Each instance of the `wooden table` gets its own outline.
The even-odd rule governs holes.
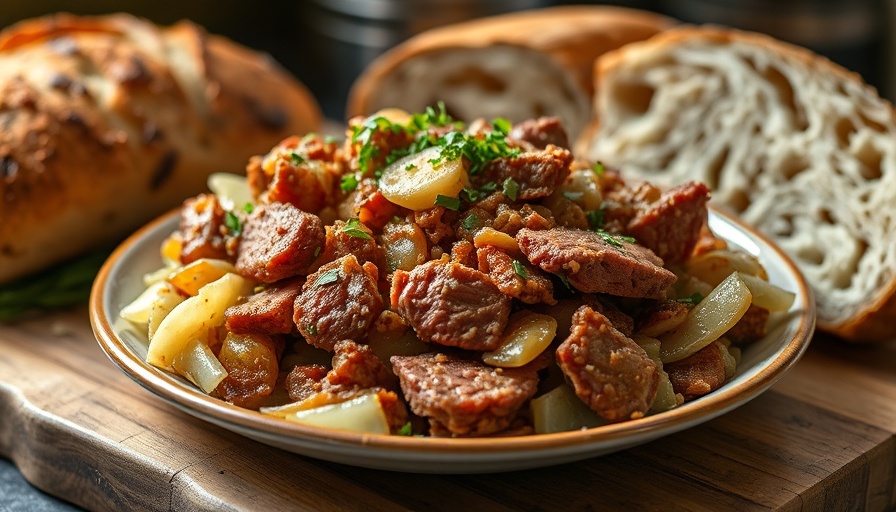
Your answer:
[[[896,503],[896,343],[857,347],[817,335],[803,359],[771,390],[733,412],[689,430],[623,452],[557,467],[500,474],[441,476],[397,473],[358,468],[314,460],[271,448],[196,419],[164,403],[129,379],[105,357],[91,333],[86,308],[77,309],[0,328],[0,454],[11,459],[34,486],[89,509],[102,510],[452,510],[811,510],[894,510]]]

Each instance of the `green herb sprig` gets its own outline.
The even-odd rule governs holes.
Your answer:
[[[0,288],[0,322],[11,322],[21,318],[23,314],[31,310],[60,308],[87,302],[94,278],[111,251],[106,248],[83,256],[35,275],[20,279]]]

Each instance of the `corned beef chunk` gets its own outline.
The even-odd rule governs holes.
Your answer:
[[[587,306],[581,306],[574,315],[570,336],[556,349],[557,363],[581,400],[602,417],[613,423],[643,417],[650,407],[656,395],[659,382],[659,368],[640,346],[614,328],[606,317]]]
[[[297,275],[304,275],[309,266],[316,258],[324,243],[325,231],[321,220],[315,215],[307,213],[289,204],[275,203],[256,207],[244,224],[236,260],[236,267],[239,273],[261,282],[270,283]]]
[[[517,233],[516,238],[521,250],[531,262],[547,272],[562,274],[574,288],[587,293],[603,293],[624,297],[661,299],[665,297],[666,291],[677,279],[674,273],[662,267],[663,261],[648,249],[609,234],[576,229],[558,228],[537,231],[524,228]]]
[[[406,319],[421,340],[472,350],[492,350],[497,347],[510,313],[511,299],[500,291],[486,274],[458,263],[449,262],[445,259],[432,261],[419,265],[409,272],[397,270],[393,276],[391,295],[392,308]]]
[[[436,436],[483,436],[499,432],[509,426],[521,407],[536,392],[538,379],[535,367],[527,366],[519,368],[497,369],[486,365],[480,361],[470,360],[444,354],[429,353],[416,356],[393,356],[391,360],[394,372],[398,376],[403,393],[411,409],[415,414],[428,418],[430,423],[430,434]]]
[[[359,340],[365,337],[368,329],[384,309],[383,301],[377,287],[378,273],[376,266],[368,262],[361,265],[354,255],[348,255],[323,266],[309,276],[294,304],[294,322],[308,343],[317,347],[332,351],[336,343],[344,339]]]

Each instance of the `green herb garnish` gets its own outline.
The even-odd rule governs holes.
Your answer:
[[[602,209],[597,210],[589,210],[585,212],[585,213],[590,229],[597,231],[603,230],[604,224],[604,215],[605,211]]]
[[[559,278],[561,282],[567,290],[572,291],[573,289],[567,278],[564,273],[560,272],[556,272],[553,274]]]
[[[460,199],[452,197],[439,194],[436,198],[434,204],[438,206],[442,206],[448,209],[455,211],[459,210],[461,203]]]
[[[338,280],[340,276],[340,273],[338,269],[330,269],[320,274],[316,279],[313,286],[317,287],[332,283]]]
[[[234,236],[240,235],[242,231],[242,221],[234,212],[230,211],[226,211],[224,218],[224,224],[230,231]]]
[[[462,225],[467,231],[471,231],[480,226],[480,218],[476,215],[471,213],[462,220]]]
[[[244,204],[242,209],[245,213],[250,214],[254,211],[254,206],[252,203],[248,202]]]
[[[292,151],[289,155],[291,164],[297,166],[302,164],[305,162],[305,158],[300,154],[298,152]]]
[[[623,242],[630,243],[636,243],[636,239],[632,237],[619,235],[614,235],[601,229],[595,230],[595,231],[601,238],[605,242],[616,247],[623,247]]]
[[[407,436],[411,436],[413,435],[412,426],[411,422],[406,422],[397,432],[398,435]]]
[[[360,221],[358,218],[350,218],[345,224],[343,228],[343,232],[350,236],[358,238],[367,239],[372,239],[371,235],[362,229],[364,225]]]
[[[688,304],[693,306],[699,304],[704,298],[702,294],[698,292],[694,292],[694,293],[687,297],[683,297],[675,299],[676,303],[677,302]]]
[[[104,249],[83,256],[40,273],[19,279],[0,288],[0,322],[12,322],[29,310],[67,307],[75,304],[84,303],[88,300],[92,284],[97,273],[111,251]]]
[[[512,201],[516,201],[517,199],[520,188],[519,184],[511,178],[507,178],[502,184],[502,191],[506,197]]]
[[[309,324],[306,326],[306,330],[310,336],[315,336],[318,334],[318,330],[316,325],[314,324]]]
[[[528,279],[529,275],[527,270],[521,262],[517,260],[513,260],[512,265],[514,270],[517,275],[524,279]]]
[[[344,193],[348,193],[355,190],[359,184],[359,182],[355,174],[347,174],[343,175],[340,181],[340,188]]]
[[[592,166],[592,170],[596,176],[600,177],[605,171],[606,170],[604,165],[600,162],[595,162]]]

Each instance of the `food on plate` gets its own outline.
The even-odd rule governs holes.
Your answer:
[[[595,123],[577,143],[578,154],[624,168],[627,176],[666,186],[688,180],[702,181],[712,188],[714,202],[728,207],[769,236],[793,258],[815,292],[819,329],[859,343],[890,340],[896,335],[896,253],[891,249],[896,232],[893,183],[896,178],[896,117],[893,106],[855,74],[807,50],[760,35],[716,27],[677,28],[603,56],[595,66]]]
[[[491,118],[502,117],[515,123],[549,113],[560,117],[571,136],[576,137],[589,118],[592,87],[592,70],[594,59],[605,52],[631,42],[645,39],[675,24],[672,19],[647,11],[611,6],[559,6],[493,16],[433,29],[412,38],[374,60],[353,84],[347,103],[347,116],[368,115],[382,108],[397,107],[410,111],[420,111],[442,100],[453,117],[468,122],[479,117]]]
[[[707,227],[708,187],[694,181],[663,191],[645,182],[629,182],[616,170],[574,159],[568,147],[550,142],[568,140],[557,118],[530,119],[513,125],[504,119],[458,122],[440,108],[413,115],[394,109],[350,120],[344,142],[315,134],[290,137],[247,164],[245,180],[213,176],[210,192],[184,201],[178,228],[161,244],[162,268],[145,276],[147,289],[121,312],[147,336],[147,362],[185,377],[205,392],[242,407],[303,424],[383,434],[474,437],[549,433],[635,419],[674,408],[717,389],[735,374],[741,349],[764,336],[770,318],[790,309],[795,295],[770,283],[760,261],[714,237]]]
[[[317,130],[321,121],[320,107],[304,87],[266,56],[209,33],[187,21],[164,28],[125,14],[89,17],[61,14],[20,22],[0,32],[0,146],[0,285],[117,240],[145,222],[205,189],[208,174],[218,171],[241,173],[245,161],[288,135]]]

